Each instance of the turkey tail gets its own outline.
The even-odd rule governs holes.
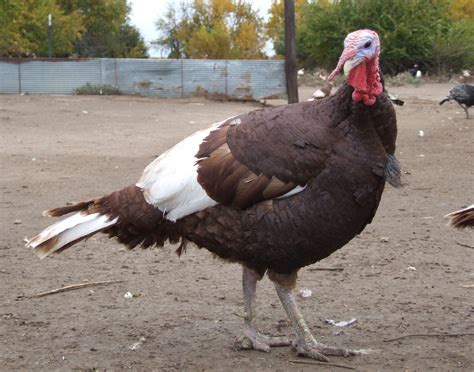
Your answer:
[[[448,214],[445,217],[451,218],[449,224],[454,227],[462,229],[468,227],[474,228],[474,203],[468,207]]]
[[[27,242],[26,247],[33,248],[39,257],[43,258],[53,253],[58,253],[80,241],[85,239],[100,231],[105,232],[112,236],[118,237],[120,241],[132,248],[139,244],[149,246],[155,243],[162,244],[168,237],[163,229],[157,229],[157,225],[163,220],[163,213],[146,202],[141,189],[134,185],[100,198],[63,207],[47,210],[42,214],[51,217],[62,216],[69,213],[76,212],[72,215],[48,227]],[[153,227],[158,232],[153,233]]]
[[[51,254],[65,249],[79,241],[84,239],[116,223],[118,218],[111,219],[106,215],[102,215],[98,213],[88,214],[88,211],[81,211],[48,227],[40,233],[27,242],[26,246],[34,249],[36,253],[41,259]]]
[[[93,200],[85,202],[73,203],[70,205],[63,207],[51,209],[47,210],[43,212],[43,216],[54,217],[59,217],[72,212],[75,212],[87,209],[90,205],[94,203],[94,200]]]
[[[442,100],[439,102],[439,105],[441,105],[448,101],[450,101],[450,98],[446,98]]]

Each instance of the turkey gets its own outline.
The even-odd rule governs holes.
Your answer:
[[[272,346],[292,345],[297,354],[327,362],[327,355],[347,356],[360,355],[362,351],[327,346],[314,338],[298,308],[293,292],[299,269],[323,259],[342,247],[365,228],[373,219],[386,183],[400,186],[400,170],[394,154],[397,130],[395,111],[381,84],[379,68],[379,36],[372,30],[359,30],[349,34],[344,43],[344,49],[331,79],[343,68],[348,78],[335,94],[323,100],[261,109],[226,119],[192,135],[162,154],[146,167],[140,180],[135,184],[100,198],[46,211],[44,215],[56,217],[70,213],[74,214],[48,227],[26,243],[41,258],[59,252],[98,232],[103,232],[129,247],[162,245],[167,241],[179,244],[177,254],[184,254],[187,242],[193,242],[227,261],[241,263],[245,311],[243,333],[235,339],[238,346],[268,352]],[[266,273],[273,284],[296,334],[296,340],[291,343],[288,337],[271,337],[258,332],[255,323],[256,284]]]
[[[462,107],[466,114],[466,118],[469,119],[469,115],[468,110],[474,103],[474,86],[467,84],[458,85],[453,87],[448,93],[447,98],[446,98],[439,102],[439,106],[448,101],[454,100]]]
[[[450,218],[449,224],[454,227],[462,229],[468,227],[474,228],[474,204],[471,205],[461,210],[459,210],[448,214],[444,217]]]

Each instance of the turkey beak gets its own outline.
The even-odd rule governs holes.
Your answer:
[[[336,74],[344,68],[344,74],[347,75],[351,69],[358,65],[362,60],[356,56],[357,54],[357,49],[351,46],[345,48],[339,59],[338,63],[336,67],[333,71],[328,77],[327,80],[332,80]]]
[[[346,76],[348,76],[350,71],[355,67],[361,63],[364,59],[362,58],[356,57],[351,59],[350,59],[345,62],[344,65],[343,69],[345,77]]]

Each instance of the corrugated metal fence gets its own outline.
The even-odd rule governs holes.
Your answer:
[[[220,60],[126,59],[59,59],[45,60],[23,59],[0,59],[0,93],[17,94],[74,94],[74,90],[87,84],[98,85],[106,84],[116,86],[123,94],[135,94],[165,98],[183,98],[201,94],[211,98],[224,98],[247,100],[255,100],[267,98],[282,98],[286,96],[286,87],[283,61],[265,60]]]

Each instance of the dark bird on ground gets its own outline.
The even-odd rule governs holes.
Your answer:
[[[323,259],[342,247],[365,228],[372,220],[378,207],[386,182],[400,186],[400,170],[394,154],[397,130],[395,111],[381,84],[379,65],[379,36],[371,30],[361,30],[348,34],[339,62],[329,78],[333,78],[343,67],[348,79],[334,95],[322,100],[262,109],[228,118],[192,135],[161,155],[146,168],[140,180],[135,184],[100,198],[46,211],[45,215],[57,217],[73,212],[71,216],[48,227],[26,243],[42,258],[61,251],[98,232],[105,233],[129,247],[162,245],[167,241],[180,244],[177,252],[182,255],[189,240],[226,260],[243,265],[243,284],[245,308],[245,328],[236,342],[239,347],[267,351],[273,346],[291,345],[288,337],[270,337],[258,332],[255,326],[255,311],[256,283],[267,273],[296,333],[296,339],[292,345],[299,355],[327,361],[326,355],[360,355],[361,351],[332,347],[316,341],[299,310],[293,293],[299,269]]]
[[[418,64],[414,64],[412,68],[408,69],[408,71],[412,77],[419,78],[421,78],[423,74],[419,68]]]
[[[399,106],[403,106],[405,103],[404,101],[400,99],[396,96],[392,94],[387,92],[388,96],[392,103]]]
[[[462,229],[468,227],[474,228],[474,204],[471,205],[461,210],[459,210],[448,214],[444,217],[450,218],[449,224],[456,228]]]
[[[468,110],[474,103],[474,86],[467,84],[463,84],[461,85],[457,85],[452,88],[448,93],[447,97],[438,103],[441,105],[448,101],[453,100],[459,104],[466,113],[466,118],[469,119],[469,115]]]

